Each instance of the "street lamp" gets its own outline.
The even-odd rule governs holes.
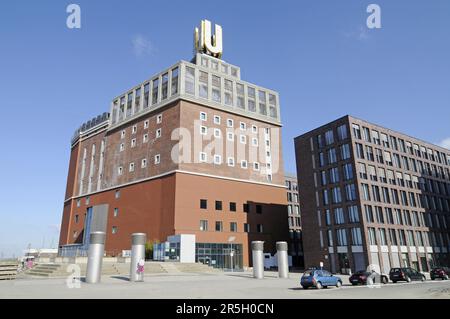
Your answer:
[[[232,242],[236,239],[235,236],[230,236],[228,239],[229,244],[230,242],[230,258],[231,272],[233,272],[233,259],[234,253],[232,245]]]

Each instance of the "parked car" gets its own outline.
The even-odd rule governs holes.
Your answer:
[[[432,280],[436,280],[434,279],[438,278],[445,280],[448,280],[450,275],[450,268],[446,267],[434,267],[430,272],[431,281]]]
[[[315,287],[318,289],[325,287],[334,286],[338,287],[338,288],[342,286],[342,280],[340,277],[332,275],[331,273],[325,270],[312,269],[306,271],[301,278],[300,283],[303,288],[306,289],[310,287]]]
[[[358,284],[366,285],[369,278],[372,278],[372,282],[375,283],[381,283],[386,284],[390,281],[389,280],[388,276],[384,274],[380,274],[375,272],[370,272],[363,270],[362,271],[358,271],[353,274],[349,277],[349,280],[352,285],[360,285]]]
[[[404,281],[408,282],[415,281],[425,281],[426,279],[425,275],[421,273],[416,270],[409,267],[405,267],[403,268],[391,268],[389,276],[391,281],[395,283],[399,281]]]

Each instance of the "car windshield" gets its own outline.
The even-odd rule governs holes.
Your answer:
[[[315,271],[312,270],[308,270],[302,275],[306,277],[313,276],[313,272]]]
[[[402,270],[399,268],[393,268],[393,270],[392,268],[390,272],[393,273],[399,272]]]

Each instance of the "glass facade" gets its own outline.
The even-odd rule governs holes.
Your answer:
[[[215,268],[218,268],[226,270],[241,271],[243,270],[243,262],[242,253],[243,251],[242,244],[234,244],[212,243],[196,243],[196,262],[200,262],[206,264]]]

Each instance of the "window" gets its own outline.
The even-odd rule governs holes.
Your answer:
[[[216,199],[215,204],[215,209],[218,210],[222,210],[222,201],[217,201]]]
[[[245,204],[244,202],[243,207],[243,212],[248,213],[249,211],[249,204]]]
[[[347,246],[347,236],[346,229],[337,229],[336,233],[337,241],[337,245],[340,246]]]
[[[252,133],[257,133],[257,129],[258,131],[257,127],[258,126],[252,125]]]
[[[260,168],[260,164],[258,162],[254,162],[253,164],[253,168],[255,171],[259,171]]]
[[[124,143],[121,143],[119,147],[119,151],[122,152],[124,149],[125,148]]]
[[[220,232],[222,232],[223,228],[223,224],[222,221],[216,221],[215,226],[215,231]]]
[[[334,148],[332,148],[328,150],[328,160],[330,164],[335,163],[337,162],[336,149]]]
[[[195,94],[195,69],[191,67],[186,66],[185,68],[186,72],[185,79],[185,93],[193,95]]]
[[[133,149],[136,145],[136,138],[133,138],[131,141],[131,146]]]
[[[341,195],[341,191],[340,187],[336,187],[332,189],[332,199],[333,203],[340,203],[342,200]]]
[[[217,138],[221,138],[221,130],[216,128],[214,130],[214,137]]]
[[[143,143],[147,143],[148,141],[148,134],[147,133],[143,135]]]
[[[353,167],[351,163],[350,163],[343,165],[344,178],[345,180],[349,180],[353,179]]]
[[[156,130],[156,138],[160,138],[162,134],[162,129],[160,128]]]
[[[124,139],[126,134],[126,132],[127,131],[123,130],[121,132],[121,139]]]
[[[129,166],[129,172],[134,172],[135,164],[134,163],[130,163]]]
[[[236,89],[237,97],[236,104],[237,102],[237,107],[241,109],[245,109],[244,89],[244,87],[242,84],[236,83]]]
[[[359,222],[359,215],[358,206],[354,205],[355,206],[349,206],[348,209],[348,214],[349,222],[351,223],[355,223]]]
[[[156,104],[158,101],[159,82],[159,79],[155,79],[153,80],[152,97],[152,104]]]
[[[162,114],[159,114],[156,118],[156,120],[157,124],[161,124],[162,122]]]
[[[248,165],[247,166],[247,161],[245,160],[241,160],[241,168],[246,169],[247,169]]]
[[[227,119],[227,127],[232,128],[234,127],[234,123],[233,119]]]
[[[362,144],[356,143],[356,154],[358,159],[364,159],[364,155],[363,146]]]
[[[79,215],[77,215],[79,214],[75,215],[75,223],[78,223],[79,219]]]
[[[123,173],[123,168],[124,167],[120,166],[118,168],[118,175],[122,175]]]
[[[344,217],[344,213],[342,208],[335,208],[334,211],[334,216],[335,224],[341,224],[345,223]]]
[[[169,76],[168,73],[166,73],[162,75],[162,100],[166,99],[168,96],[168,80]]]
[[[200,152],[199,155],[199,162],[207,162],[207,156],[205,152]]]
[[[252,138],[252,146],[253,146],[257,147],[258,145],[258,139],[256,138]]]
[[[250,224],[246,223],[244,223],[244,232],[249,233],[250,231]]]
[[[329,170],[330,180],[331,183],[338,183],[339,181],[339,175],[338,168],[334,167],[336,168],[332,168]]]
[[[235,222],[230,222],[230,232],[237,232],[237,223]]]
[[[352,124],[352,126],[353,136],[357,139],[361,139],[361,133],[360,126],[356,124]]]
[[[137,130],[137,125],[133,125],[132,128],[132,134],[136,134]]]
[[[220,125],[221,123],[221,117],[216,115],[214,117],[214,124]]]
[[[206,220],[200,220],[200,231],[208,231],[208,221]]]
[[[351,228],[352,241],[352,245],[357,246],[361,246],[362,244],[362,240],[361,229],[359,228]]]
[[[119,209],[118,208],[114,208],[114,210],[113,217],[117,217],[119,213]]]
[[[325,132],[325,141],[326,145],[329,145],[334,143],[334,135],[332,130],[328,130],[330,131]]]
[[[234,141],[234,133],[232,132],[227,132],[227,140],[230,141]]]
[[[369,242],[370,245],[377,245],[376,235],[375,228],[368,228]]]
[[[228,162],[228,166],[234,167],[235,166],[235,162],[233,157],[228,157],[228,161],[226,162]]]
[[[229,205],[229,210],[232,212],[236,212],[236,203],[234,202],[230,202]]]
[[[348,201],[352,201],[356,200],[356,189],[354,184],[349,184],[345,186],[346,196],[346,200]]]
[[[207,200],[205,199],[200,199],[200,209],[207,209]]]
[[[231,106],[233,105],[233,82],[229,80],[225,79],[224,81],[225,87],[224,95],[225,99],[225,104]]]
[[[208,73],[201,71],[199,71],[199,97],[207,99],[208,97]]]
[[[154,161],[155,164],[159,164],[160,162],[160,154],[157,154],[156,156],[155,154]]]
[[[344,140],[348,138],[347,131],[347,126],[345,123],[337,128],[338,136],[338,140],[340,141]]]
[[[200,134],[203,135],[207,135],[207,127],[205,126],[200,126]]]
[[[340,146],[341,159],[344,160],[349,159],[350,157],[350,148],[349,144],[344,144]]]
[[[203,121],[207,121],[207,114],[204,112],[200,112],[200,120]]]
[[[112,226],[112,234],[116,234],[118,231],[118,227],[116,226]]]
[[[149,105],[149,92],[150,84],[148,83],[147,82],[144,86],[144,108],[147,108]]]
[[[246,136],[244,135],[240,135],[240,143],[245,144],[246,144]]]
[[[257,224],[257,232],[259,233],[263,233],[263,225],[261,224]]]
[[[242,122],[240,122],[240,130],[245,131],[246,129],[246,123]]]
[[[267,115],[266,97],[266,92],[258,90],[259,106],[259,113],[263,115]]]
[[[120,190],[116,190],[115,193],[115,198],[118,199],[120,198]]]
[[[214,155],[214,164],[220,165],[222,162],[221,155]]]

